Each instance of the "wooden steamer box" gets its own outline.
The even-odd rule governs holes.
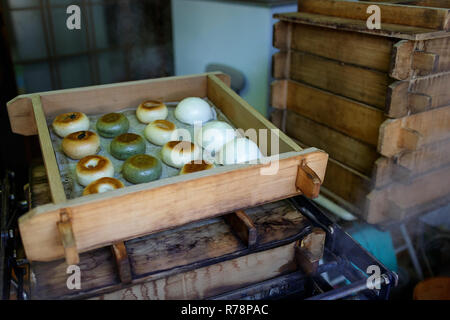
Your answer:
[[[19,219],[19,227],[27,258],[31,261],[52,261],[65,257],[69,265],[79,262],[79,254],[99,248],[120,244],[131,239],[181,226],[190,223],[300,194],[310,197],[317,196],[325,171],[328,155],[324,152],[314,148],[302,149],[255,110],[229,88],[230,77],[220,73],[210,73],[198,75],[165,78],[48,92],[19,96],[7,104],[12,128],[15,133],[26,135],[38,134],[47,176],[52,202],[35,207]],[[279,153],[272,150],[270,136],[259,136],[258,144],[267,139],[267,155],[272,163],[260,164],[242,164],[218,167],[211,170],[163,179],[148,183],[131,186],[105,193],[67,199],[62,184],[58,166],[50,139],[48,125],[55,116],[63,112],[80,111],[88,115],[112,112],[136,106],[146,99],[156,99],[164,101],[179,101],[188,96],[207,97],[238,129],[273,129],[273,133],[279,142]],[[261,174],[261,169],[267,168],[274,163],[278,163],[278,170],[272,175]]]
[[[313,145],[326,151],[330,156],[322,193],[340,205],[374,223],[393,218],[401,218],[407,213],[414,213],[449,201],[450,157],[450,19],[449,9],[432,7],[437,3],[450,8],[449,2],[410,1],[409,5],[389,4],[378,2],[351,2],[343,0],[298,0],[299,12],[274,15],[279,21],[274,26],[274,47],[281,50],[273,56],[273,76],[277,79],[272,85],[273,122],[303,147]],[[366,21],[369,16],[366,9],[375,3],[381,9],[381,29],[368,30]]]

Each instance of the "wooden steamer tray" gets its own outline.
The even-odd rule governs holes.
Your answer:
[[[7,104],[12,130],[16,133],[24,135],[38,134],[50,187],[52,203],[36,207],[19,219],[19,227],[27,258],[32,261],[50,261],[65,257],[68,264],[79,262],[79,253],[110,245],[119,242],[241,209],[301,194],[311,197],[317,196],[324,177],[328,154],[315,148],[302,149],[282,132],[274,131],[279,140],[279,156],[271,153],[270,141],[267,141],[268,156],[278,158],[278,171],[273,175],[262,175],[260,170],[271,164],[242,164],[215,168],[210,170],[127,187],[106,193],[86,196],[68,200],[64,192],[50,137],[46,119],[52,119],[62,112],[81,111],[88,115],[111,112],[135,106],[146,99],[158,99],[164,101],[177,101],[190,96],[207,97],[236,127],[245,130],[252,129],[278,129],[229,88],[230,78],[222,73],[209,73],[199,75],[165,78],[48,92],[18,96]],[[263,137],[259,136],[259,145]]]

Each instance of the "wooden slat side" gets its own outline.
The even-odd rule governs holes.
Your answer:
[[[386,103],[386,113],[389,117],[398,118],[413,114],[419,113],[425,111],[446,106],[450,104],[450,73],[440,73],[434,75],[413,79],[409,81],[397,81],[389,85]]]
[[[445,8],[450,9],[450,0],[417,0],[415,4],[421,6],[425,6],[441,8]]]
[[[332,17],[324,15],[301,12],[290,12],[292,13],[275,14],[274,17],[283,21],[286,21],[324,27],[341,30],[350,31],[398,39],[411,40],[423,40],[448,37],[448,32],[443,30],[437,31],[429,28],[415,27],[403,25],[384,23],[382,29],[375,29],[371,30],[367,28],[366,20],[359,20],[337,17]]]
[[[386,118],[383,111],[365,104],[357,102],[347,98],[294,81],[287,81],[287,91],[286,106],[288,109],[326,126],[330,127],[355,139],[372,145],[377,147],[380,126]],[[279,99],[275,94],[277,92],[272,92],[273,99]],[[275,106],[276,100],[271,102]]]
[[[448,73],[442,73],[412,80],[412,81],[409,87],[409,92],[416,94],[423,94],[431,97],[431,103],[430,108],[436,108],[448,105],[450,105],[450,72]],[[410,107],[414,107],[413,105]]]
[[[161,279],[153,280],[137,286],[110,293],[106,293],[102,298],[106,300],[124,299],[126,295],[135,292],[140,296],[144,292],[148,293],[142,298],[154,300],[203,299],[217,295],[228,291],[237,289],[291,272],[296,270],[296,266],[294,260],[294,242],[286,245],[237,258],[197,269],[179,273]]]
[[[404,152],[394,158],[389,158],[381,157],[376,161],[373,175],[376,188],[381,188],[393,182],[398,182],[407,183],[414,177],[447,165],[450,164],[450,139],[449,139],[432,144],[427,145],[416,151],[408,152]]]
[[[281,50],[286,51],[290,49],[301,51],[348,63],[370,68],[385,72],[389,71],[390,58],[392,47],[392,41],[388,38],[381,37],[327,28],[311,26],[303,24],[297,24],[291,23],[291,37],[290,41],[279,41],[275,42],[275,47]],[[277,38],[282,39],[289,35],[282,33],[286,30],[277,29]],[[282,21],[278,23],[288,23]]]
[[[450,35],[449,37],[438,39],[434,39],[425,41],[423,50],[428,53],[435,54],[439,56],[437,67],[437,72],[443,72],[450,71]]]
[[[392,81],[386,73],[345,64],[340,62],[297,51],[291,51],[288,59],[289,67],[289,78],[298,81],[356,100],[378,108],[384,110],[386,102],[386,94],[388,86]],[[273,72],[278,75],[278,70]]]
[[[292,111],[288,111],[286,121],[286,133],[296,139],[307,145],[311,145],[326,151],[332,158],[345,164],[366,175],[370,175],[372,170],[374,161],[379,157],[375,147],[361,142],[337,131],[308,119]]]
[[[208,98],[232,121],[235,127],[239,129],[248,130],[256,130],[258,133],[258,143],[264,154],[264,150],[268,155],[272,155],[292,151],[298,151],[303,150],[288,137],[238,95],[232,89],[227,86],[216,76],[208,76],[207,91]],[[259,133],[259,129],[270,130],[265,137]],[[278,151],[275,144],[272,151],[272,138],[278,141],[279,147]],[[264,147],[264,141],[266,144]]]
[[[364,212],[366,196],[372,190],[370,178],[335,160],[329,157],[325,178],[322,185],[321,191],[325,196],[353,213],[362,216]],[[304,148],[309,147],[298,140],[294,139],[295,142]]]
[[[66,201],[66,197],[62,183],[61,178],[52,144],[41,102],[41,99],[39,95],[33,95],[31,99],[36,124],[39,135],[39,140],[42,154],[44,161],[48,179],[53,203],[62,203]]]
[[[414,5],[426,7],[445,8],[446,8],[450,9],[450,0],[369,0],[367,1],[376,2],[387,2],[399,4],[410,5]]]
[[[325,172],[327,154],[312,148],[299,153],[294,152],[282,155],[278,163],[278,171],[273,175],[262,175],[260,170],[268,165],[237,165],[213,169],[184,176],[180,176],[112,191],[107,194],[98,194],[67,201],[64,205],[45,205],[34,209],[19,219],[19,227],[27,256],[29,260],[48,261],[63,257],[63,249],[58,237],[56,223],[59,218],[59,210],[64,206],[72,211],[72,227],[77,243],[78,252],[82,252],[132,238],[155,232],[240,209],[288,197],[299,194],[296,185],[298,167],[304,160],[322,179]],[[215,197],[211,190],[224,190]],[[109,208],[107,218],[103,219],[105,208]],[[180,197],[187,201],[179,201]]]
[[[368,195],[367,208],[367,216],[368,222],[377,222],[391,218],[398,219],[404,218],[406,214],[414,214],[422,207],[427,204],[449,195],[450,191],[450,166],[417,177],[407,183],[396,183],[380,190],[374,190]]]
[[[142,281],[152,280],[183,271],[181,270],[195,269],[213,261],[228,259],[237,253],[242,254],[248,249],[235,235],[227,224],[221,219],[210,219],[206,221],[201,221],[182,228],[171,229],[164,232],[133,240],[127,241],[127,247],[134,275]],[[258,246],[267,245],[273,245],[300,234],[310,223],[286,201],[278,201],[245,210],[247,215],[251,218],[257,230]]]
[[[119,285],[119,280],[116,268],[113,262],[114,258],[110,248],[101,248],[80,255],[80,261],[79,265],[81,273],[81,290],[70,290],[67,285],[68,276],[67,271],[68,267],[64,260],[48,262],[34,262],[31,266],[35,282],[30,291],[30,299],[35,300],[62,299],[79,291],[88,292],[97,288]]]
[[[390,119],[385,121],[380,128],[380,134],[378,147],[378,151],[383,155],[387,157],[391,157],[407,150],[412,151],[416,150],[425,145],[445,140],[449,137],[450,129],[450,106],[435,109],[405,117],[397,119]]]
[[[405,40],[401,40],[393,45],[392,51],[390,69],[389,74],[393,79],[403,80],[407,79],[412,76],[412,67],[411,69],[412,61],[412,57],[415,45],[414,41]]]
[[[396,164],[406,168],[415,174],[421,174],[431,170],[437,168],[441,167],[450,163],[450,133],[449,135],[449,139],[444,140],[437,143],[424,146],[423,148],[417,151],[413,152],[405,152],[398,156],[396,160]]]
[[[327,28],[311,26],[304,24],[290,23],[292,40],[275,43],[278,49],[285,51],[292,49],[309,53],[350,64],[356,65],[384,72],[389,72],[390,76],[399,80],[405,80],[410,78],[415,70],[417,75],[422,76],[450,70],[450,54],[448,48],[450,37],[425,41],[420,50],[416,49],[418,42],[407,40],[402,40],[396,43],[392,39],[383,37]],[[287,37],[287,30],[277,29],[279,39]],[[285,20],[278,23],[289,24]]]
[[[445,9],[426,7],[378,3],[381,13],[381,23],[388,23],[435,29],[440,30],[449,30],[449,10]],[[354,19],[366,21],[371,14],[367,12],[367,8],[374,3],[362,1],[355,2],[353,1],[331,0],[298,0],[298,11],[337,17]]]
[[[328,164],[327,173],[323,185],[327,190],[332,192],[359,210],[354,213],[362,214],[365,203],[365,196],[371,191],[371,180],[366,176],[361,174],[337,161],[330,159]]]

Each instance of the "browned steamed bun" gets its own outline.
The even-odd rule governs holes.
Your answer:
[[[83,195],[87,195],[92,194],[101,193],[110,191],[124,187],[124,184],[119,180],[115,178],[109,177],[104,177],[90,183],[83,191]]]
[[[168,141],[163,147],[161,151],[162,160],[168,165],[174,167],[178,168],[182,168],[186,164],[193,160],[197,160],[201,159],[202,153],[200,147],[193,143],[189,141]]]
[[[136,111],[136,116],[139,121],[143,123],[149,123],[156,120],[163,120],[167,118],[168,114],[168,108],[163,102],[154,100],[148,100],[141,103],[138,107]]]
[[[194,160],[184,165],[180,171],[179,175],[182,175],[195,172],[207,170],[214,168],[214,164],[207,162],[203,160],[199,161],[200,160]]]
[[[173,135],[176,131],[176,127],[174,123],[166,120],[155,120],[148,124],[145,129],[144,132],[145,137],[153,144],[161,146],[170,141]]]
[[[107,158],[99,155],[90,155],[83,158],[77,163],[75,171],[76,171],[76,176],[78,181],[82,186],[86,186],[92,182],[101,178],[106,177],[114,177],[114,168],[111,161]]]
[[[80,159],[86,156],[95,154],[99,151],[100,147],[100,141],[98,136],[95,132],[89,131],[80,131],[69,134],[65,137],[62,142],[62,149],[65,154],[69,157],[73,159]]]
[[[90,124],[89,119],[84,113],[80,112],[69,112],[71,113],[66,113],[58,115],[54,120],[52,124],[53,129],[56,134],[62,138],[63,138],[70,134],[74,132],[81,131],[85,131],[89,129]]]

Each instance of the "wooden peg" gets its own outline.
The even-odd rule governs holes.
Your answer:
[[[412,129],[406,128],[401,128],[399,137],[399,141],[398,146],[405,149],[412,151],[419,149],[422,144],[422,142],[423,136],[417,131]]]
[[[413,171],[408,168],[404,166],[397,164],[396,165],[392,165],[391,174],[391,179],[396,182],[400,183],[405,184],[409,183],[411,180],[412,172]]]
[[[119,277],[122,283],[126,284],[132,282],[131,268],[128,256],[125,245],[123,241],[121,241],[113,244],[111,247],[112,252],[115,258],[118,271]]]
[[[295,257],[297,265],[300,268],[307,274],[312,274],[316,272],[319,262],[323,255],[324,248],[326,235],[325,231],[319,228],[314,228],[311,233],[305,236],[302,240],[298,240],[295,246]]]
[[[287,80],[276,80],[272,82],[271,87],[271,106],[276,109],[278,109],[285,110],[287,107],[286,102],[287,104],[287,98],[288,86],[289,84]]]
[[[415,42],[408,40],[402,40],[394,44],[391,55],[390,71],[389,73],[392,78],[400,80],[404,80],[408,79],[411,75],[412,54],[414,50],[414,46]]]
[[[253,222],[249,216],[244,212],[244,211],[240,210],[226,215],[225,214],[224,219],[227,223],[232,229],[235,233],[249,248],[254,248],[257,244],[257,230]]]
[[[75,265],[79,263],[79,256],[73,231],[71,221],[71,216],[70,209],[66,208],[62,208],[60,212],[60,221],[56,223],[58,228],[61,239],[64,249],[66,261],[67,265]]]
[[[428,95],[420,93],[410,92],[409,92],[407,96],[408,98],[408,109],[413,113],[417,113],[425,111],[431,108],[432,104],[432,97]]]
[[[301,165],[299,166],[297,174],[296,185],[299,190],[308,198],[315,198],[319,195],[320,189],[322,182],[318,175],[303,161]]]
[[[439,63],[439,55],[422,51],[415,51],[413,54],[413,61],[412,68],[417,71],[417,75],[419,76],[423,76],[428,75],[433,73],[437,70]]]
[[[386,204],[385,208],[384,215],[390,219],[396,220],[400,220],[404,219],[407,213],[407,211],[396,203],[390,199],[385,199]]]
[[[289,50],[290,48],[291,24],[287,22],[283,21],[279,21],[273,25],[273,34],[272,45],[276,48],[285,51]]]
[[[275,53],[272,57],[272,74],[273,78],[278,79],[284,79],[289,78],[290,58],[290,52],[287,52],[282,51]]]
[[[405,99],[406,96],[407,98],[410,81],[395,81],[389,85],[387,89],[386,104],[386,116],[393,118],[398,118],[406,116],[408,113],[408,99]]]

